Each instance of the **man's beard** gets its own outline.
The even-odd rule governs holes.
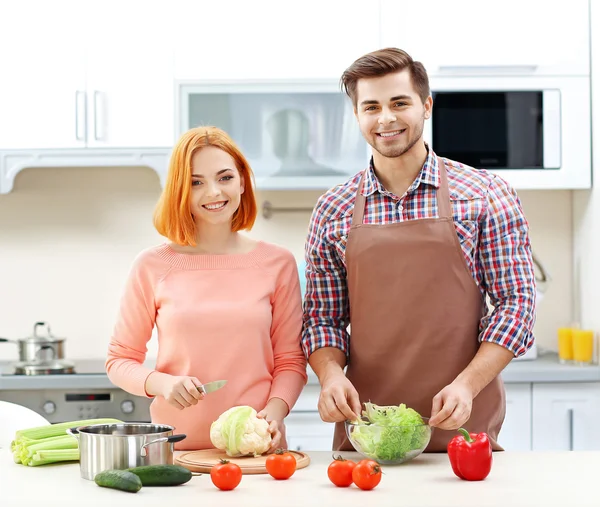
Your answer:
[[[377,145],[377,143],[371,144],[372,148],[384,157],[389,158],[395,158],[399,157],[403,155],[413,148],[422,136],[424,128],[424,119],[420,126],[419,130],[416,131],[414,135],[405,146],[395,147],[397,146],[392,146],[384,147],[380,149]]]

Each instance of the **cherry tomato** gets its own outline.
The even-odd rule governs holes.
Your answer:
[[[285,480],[291,477],[296,470],[297,463],[293,454],[283,449],[279,449],[267,457],[266,462],[266,468],[268,473],[277,480]]]
[[[218,488],[225,491],[235,489],[241,481],[242,477],[242,473],[241,469],[237,464],[229,462],[228,460],[220,460],[220,462],[213,466],[210,473],[211,479],[214,485]]]
[[[356,465],[354,461],[345,459],[341,456],[337,456],[330,464],[327,471],[328,477],[333,484],[339,487],[348,487],[353,483],[352,472]]]
[[[382,473],[380,465],[376,462],[372,460],[361,460],[354,468],[352,472],[352,478],[357,487],[363,490],[370,490],[376,487],[381,480]]]

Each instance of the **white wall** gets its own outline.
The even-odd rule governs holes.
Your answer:
[[[26,169],[18,175],[13,192],[0,196],[0,337],[16,338],[30,335],[36,320],[48,321],[55,335],[67,337],[66,356],[71,359],[104,357],[122,286],[132,260],[139,250],[163,240],[152,227],[151,215],[160,191],[159,180],[152,170],[141,168],[114,169],[102,168],[63,169],[62,168]],[[571,192],[565,191],[524,192],[521,197],[531,224],[531,233],[534,249],[553,276],[553,282],[540,307],[536,329],[538,344],[555,349],[555,328],[572,320],[572,233]],[[310,211],[295,213],[277,213],[268,221],[261,214],[251,235],[286,246],[301,260]],[[266,198],[275,205],[312,208],[319,192],[299,193],[266,193],[259,195],[260,205]],[[17,360],[17,345],[0,343],[0,359]],[[155,357],[155,339],[149,350],[150,357]]]
[[[600,195],[597,186],[600,179],[600,156],[596,155],[593,159],[592,171],[595,188],[591,190],[574,192],[574,281],[576,300],[575,317],[583,327],[600,331],[599,291],[600,273]],[[598,33],[600,28],[600,6],[598,2],[592,2],[591,7],[592,97],[600,97],[600,37]],[[592,131],[592,153],[600,154],[600,99],[592,100],[592,123],[594,127]],[[597,343],[597,359],[600,354],[600,343]]]

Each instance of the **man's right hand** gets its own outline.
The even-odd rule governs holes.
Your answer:
[[[339,372],[332,373],[323,378],[321,385],[321,390],[318,404],[318,408],[321,418],[325,422],[342,422],[346,420],[357,420],[360,416],[361,410],[361,406],[358,393],[350,381],[340,368]]]

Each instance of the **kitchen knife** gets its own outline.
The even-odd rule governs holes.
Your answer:
[[[226,385],[227,381],[228,380],[219,380],[203,384],[203,385],[198,387],[198,391],[199,390],[205,394],[211,393],[221,388]]]

